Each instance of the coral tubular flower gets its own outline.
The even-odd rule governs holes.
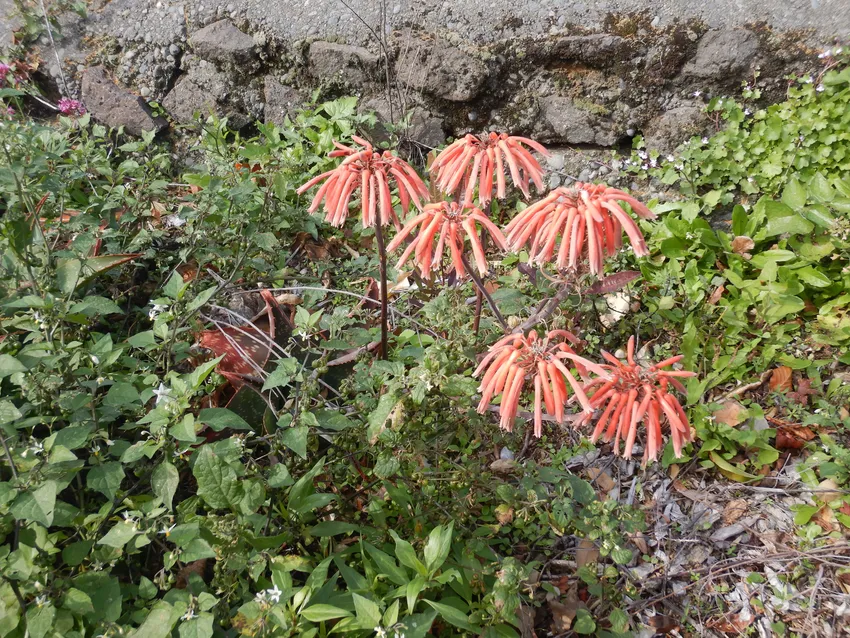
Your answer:
[[[478,271],[483,275],[488,271],[488,263],[476,227],[476,222],[488,231],[499,248],[506,250],[505,239],[500,229],[480,210],[471,206],[461,206],[454,202],[440,202],[426,205],[423,212],[409,221],[387,247],[388,253],[396,250],[409,235],[418,227],[419,231],[402,255],[396,267],[399,270],[412,255],[425,278],[430,278],[430,274],[442,257],[444,251],[448,250],[458,277],[465,277],[464,257],[465,238],[469,239]]]
[[[604,258],[612,256],[622,245],[622,234],[625,229],[633,250],[638,257],[648,255],[647,245],[637,224],[619,203],[626,202],[639,217],[652,220],[656,217],[647,207],[625,192],[602,185],[577,182],[571,187],[559,187],[518,214],[505,228],[510,250],[519,250],[523,245],[529,244],[530,263],[540,264],[555,261],[559,270],[575,268],[585,252],[591,273],[598,275],[602,274]]]
[[[495,343],[475,370],[473,376],[483,375],[479,389],[482,395],[477,411],[483,414],[494,396],[501,394],[500,415],[500,428],[511,432],[525,381],[531,377],[535,388],[534,411],[534,435],[539,438],[542,434],[542,418],[543,408],[561,424],[564,419],[564,410],[568,393],[567,382],[587,417],[592,413],[592,406],[580,383],[569,370],[566,362],[571,360],[583,378],[589,369],[608,380],[608,373],[600,366],[577,355],[567,342],[578,343],[578,338],[564,330],[552,330],[542,340],[534,330],[527,335],[510,334]]]
[[[619,454],[621,439],[625,444],[623,457],[631,458],[638,425],[642,422],[646,425],[647,433],[643,462],[654,461],[663,448],[661,422],[665,417],[670,429],[676,458],[680,458],[683,446],[693,440],[693,433],[684,410],[675,396],[668,391],[670,386],[685,394],[685,388],[678,379],[696,376],[694,372],[670,370],[662,370],[680,361],[684,356],[679,355],[646,367],[637,364],[634,359],[635,340],[633,336],[629,340],[627,350],[627,361],[623,362],[603,351],[603,357],[610,363],[600,366],[606,369],[609,381],[598,377],[584,386],[585,391],[596,388],[590,396],[591,407],[595,410],[606,406],[596,423],[591,439],[595,443],[601,436],[608,443],[613,437],[615,454]]]
[[[334,169],[318,175],[301,186],[296,193],[301,194],[323,181],[312,201],[309,212],[315,212],[323,200],[327,222],[336,227],[342,227],[348,215],[349,202],[355,190],[360,189],[362,226],[373,227],[379,218],[381,225],[386,225],[391,221],[399,228],[400,224],[393,208],[390,188],[391,180],[395,181],[403,211],[407,213],[411,200],[417,208],[421,208],[420,199],[428,200],[428,189],[412,167],[389,151],[375,152],[370,142],[353,135],[352,140],[365,148],[359,149],[343,145],[335,141],[336,150],[329,153],[329,157],[345,157],[342,163]]]
[[[495,178],[497,197],[502,200],[506,195],[505,169],[509,170],[513,183],[521,189],[526,198],[530,196],[529,185],[532,181],[540,192],[544,192],[543,172],[539,163],[525,146],[547,157],[550,153],[540,144],[528,138],[491,132],[487,137],[479,137],[468,134],[445,148],[437,157],[430,168],[435,174],[435,183],[440,190],[448,195],[462,193],[461,201],[471,203],[474,190],[478,187],[479,206],[485,206],[491,201]]]

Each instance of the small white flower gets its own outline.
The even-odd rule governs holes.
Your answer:
[[[113,446],[115,443],[114,441],[110,439],[106,439],[105,442],[108,448],[109,447]]]
[[[172,525],[168,527],[164,527],[159,533],[166,536],[167,537],[169,537],[171,532],[176,526],[176,524],[172,524]]]
[[[641,159],[646,159],[647,157],[647,153],[644,151],[640,151],[639,150],[638,155]]]
[[[381,638],[386,638],[387,634],[386,630],[379,626],[374,627],[375,635]]]
[[[675,159],[676,158],[672,155],[667,155],[665,159],[669,162],[673,162]]]
[[[747,180],[750,183],[754,183],[754,181],[755,181],[753,177],[748,177]]]
[[[717,102],[717,106],[722,106],[723,102],[722,98],[721,100],[720,98]]]
[[[843,49],[843,48],[840,47],[835,50],[835,54],[838,55],[842,53]]]
[[[166,218],[166,226],[176,228],[182,227],[186,222],[186,220],[182,218],[177,215],[171,215]]]
[[[819,84],[816,88],[817,93],[818,92],[821,92],[825,90],[825,88],[823,84]]]
[[[749,108],[745,108],[744,110],[744,114],[747,116],[751,114],[751,112]]]
[[[98,357],[94,355],[90,355],[90,357],[92,361],[95,365],[97,365],[101,362],[100,361]]]
[[[157,390],[154,391],[154,395],[157,397],[155,405],[159,405],[163,402],[170,399],[171,390],[167,387],[161,382]]]
[[[197,617],[197,615],[194,610],[190,608],[181,618],[183,621],[187,621]]]
[[[274,603],[279,603],[280,599],[283,592],[275,584],[274,588],[265,590],[265,593],[269,600]]]
[[[809,84],[813,83],[813,79],[811,77],[807,77],[805,78],[804,78],[803,82]]]
[[[709,140],[708,139],[707,137],[703,137],[701,140],[702,145],[703,144],[707,144]]]
[[[649,161],[650,166],[654,168],[657,166],[657,162],[656,159],[650,159],[650,163]]]
[[[263,604],[267,603],[266,590],[258,592],[255,596],[254,601],[258,603],[259,604]]]
[[[682,163],[680,163],[673,166],[678,170],[683,170],[684,167]]]
[[[35,600],[36,605],[39,607],[43,607],[48,601],[48,597],[45,595],[38,595]]]
[[[831,57],[832,54],[830,49],[828,49],[817,56],[821,59]],[[841,49],[837,49],[836,53],[840,53]]]
[[[125,510],[122,514],[123,518],[128,522],[135,522],[135,519],[129,511]]]
[[[698,90],[697,90],[692,93],[693,98],[694,97],[700,97],[702,94],[702,92]]]
[[[149,319],[153,320],[162,312],[167,309],[167,305],[154,304],[152,308],[149,312]]]
[[[817,409],[815,409],[814,412],[815,414],[819,414],[823,411],[819,408]]]
[[[103,384],[105,382],[105,378],[101,376],[98,376],[96,379],[96,383],[99,385]]]
[[[641,166],[641,168],[644,170],[648,170],[649,166],[646,163]]]
[[[33,314],[33,317],[36,322],[40,322],[41,320],[41,316],[39,312],[37,311],[36,310]]]

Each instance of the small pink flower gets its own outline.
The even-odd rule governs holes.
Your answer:
[[[85,107],[80,101],[71,99],[66,97],[64,97],[59,100],[58,105],[59,111],[64,115],[83,115],[86,111]]]

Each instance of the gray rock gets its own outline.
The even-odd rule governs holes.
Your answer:
[[[263,107],[261,80],[253,81],[247,84],[236,85],[231,74],[219,71],[210,63],[188,55],[187,70],[162,101],[163,106],[175,120],[181,123],[192,123],[196,112],[205,117],[211,114],[221,117],[227,117],[230,127],[239,129],[262,117]]]
[[[209,25],[198,31],[191,36],[191,42],[194,52],[203,59],[224,64],[243,64],[252,61],[256,55],[253,38],[239,30],[228,20],[220,20]]]
[[[324,80],[340,80],[349,85],[363,85],[376,78],[379,64],[379,57],[363,47],[320,41],[310,44],[308,61],[309,71],[314,77]]]
[[[271,75],[264,77],[264,92],[265,104],[264,115],[266,124],[273,123],[277,125],[283,125],[287,116],[293,120],[295,115],[305,102],[304,96],[295,88],[282,84]]]
[[[552,57],[580,61],[587,64],[610,66],[612,62],[623,57],[630,50],[627,41],[622,37],[610,34],[602,33],[582,36],[568,36],[557,39],[553,44]]]
[[[613,146],[621,136],[614,128],[613,122],[608,118],[595,114],[576,105],[572,99],[565,97],[551,96],[542,99],[540,103],[543,119],[550,132],[549,141],[556,141],[569,144],[593,144],[603,146]]]
[[[162,117],[154,117],[150,109],[142,99],[116,85],[101,65],[84,70],[82,77],[82,100],[93,118],[112,128],[124,127],[125,132],[137,136],[147,131],[160,131],[168,125]]]
[[[677,107],[663,113],[649,122],[644,131],[644,140],[648,149],[657,150],[663,153],[670,153],[680,144],[690,137],[702,131],[709,122],[702,106],[698,106],[695,104]]]
[[[695,57],[692,61],[685,65],[682,73],[687,77],[691,77],[707,79],[723,79],[735,76],[746,70],[757,52],[759,45],[757,37],[753,32],[745,29],[724,29],[711,31],[700,40]]]
[[[406,44],[396,66],[397,79],[405,86],[445,100],[462,102],[471,100],[478,95],[489,75],[487,67],[480,61],[460,49],[442,42],[437,43],[415,39]]]
[[[25,22],[23,18],[20,14],[15,4],[14,0],[0,0],[0,52],[4,52],[14,44],[14,33],[20,30],[25,26]]]
[[[408,119],[397,105],[391,110],[388,100],[382,96],[372,98],[363,102],[359,111],[367,113],[372,111],[376,117],[376,125],[369,130],[369,135],[376,143],[390,142],[390,125],[395,125],[397,134],[423,146],[433,148],[438,146],[445,142],[446,136],[443,126],[443,119],[436,116],[426,109],[420,106],[415,106],[409,113]]]

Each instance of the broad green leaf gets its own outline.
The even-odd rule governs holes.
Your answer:
[[[180,298],[187,286],[184,282],[182,276],[178,273],[175,270],[163,288],[163,293],[170,298],[176,300]]]
[[[86,615],[94,611],[94,608],[90,596],[78,589],[72,587],[66,591],[62,605],[62,607],[80,616]]]
[[[212,638],[214,635],[213,625],[214,617],[211,613],[201,613],[198,617],[182,622],[178,627],[178,632],[179,638]]]
[[[179,617],[179,613],[175,613],[175,609],[171,605],[164,601],[158,601],[148,614],[143,623],[134,631],[129,634],[129,638],[166,638],[171,635],[171,632]]]
[[[820,509],[820,505],[798,505],[795,509],[794,523],[797,525],[806,525],[811,519]]]
[[[425,599],[424,601],[439,613],[441,617],[449,623],[461,629],[472,632],[476,632],[479,630],[469,622],[468,616],[454,607],[449,605]]]
[[[53,481],[47,481],[36,489],[20,493],[11,506],[9,512],[18,520],[40,523],[46,527],[50,527],[53,521],[57,492],[57,484]]]
[[[711,451],[708,455],[717,467],[726,477],[736,481],[743,482],[758,479],[758,477],[742,470],[728,462],[715,452]]]
[[[205,424],[215,431],[219,432],[226,428],[237,430],[248,430],[253,429],[247,422],[234,412],[226,408],[204,408],[199,414],[197,418],[198,422]]]
[[[73,258],[70,259],[64,258],[57,260],[56,273],[56,284],[58,289],[63,293],[67,295],[73,292],[76,287],[80,282],[83,265],[80,260]]]
[[[89,470],[86,481],[88,488],[100,492],[110,500],[114,499],[119,488],[125,476],[123,465],[119,462],[115,461],[102,464],[94,467]]]
[[[26,612],[27,630],[29,635],[33,638],[43,638],[52,629],[56,612],[56,608],[52,604],[48,603],[43,605],[30,605]]]
[[[405,638],[425,638],[429,635],[433,622],[437,615],[437,609],[429,609],[424,612],[404,617],[403,621],[406,627],[404,634]]]
[[[409,542],[399,537],[393,529],[389,531],[394,540],[396,545],[395,550],[395,554],[401,564],[412,569],[422,576],[428,576],[428,568],[419,560],[413,547]]]
[[[93,424],[80,425],[69,427],[64,427],[53,435],[53,445],[60,445],[70,450],[79,448],[87,444],[89,435],[95,429]]]
[[[197,437],[194,416],[191,414],[186,414],[177,422],[168,429],[168,434],[178,441],[188,443],[194,443]]]
[[[580,608],[577,611],[575,621],[572,628],[578,634],[590,634],[596,632],[596,624],[591,615],[586,609]]]
[[[18,372],[26,372],[27,368],[20,361],[8,354],[0,354],[0,379],[4,378]]]
[[[236,508],[242,497],[242,487],[233,469],[211,450],[209,446],[202,446],[196,460],[193,470],[198,485],[197,494],[211,507],[217,509]]]
[[[329,604],[314,604],[303,610],[300,615],[311,622],[322,622],[338,618],[348,617],[352,616],[351,612],[334,606]]]
[[[768,238],[783,234],[808,234],[813,230],[814,226],[812,223],[799,214],[796,214],[785,217],[778,217],[769,219],[765,229],[765,237]]]
[[[129,521],[121,521],[114,525],[106,535],[97,542],[97,544],[117,548],[121,548],[139,533],[137,526],[133,523]]]
[[[187,306],[187,311],[190,312],[196,310],[206,304],[218,290],[218,286],[214,286],[207,289],[198,294]]]
[[[428,540],[424,548],[424,553],[425,563],[430,573],[436,572],[442,565],[445,561],[451,548],[451,543],[453,531],[453,521],[447,527],[437,526],[430,532]]]
[[[151,476],[151,485],[154,495],[160,498],[165,506],[169,509],[172,509],[173,498],[176,492],[179,482],[179,473],[173,464],[167,461],[163,461],[154,470]]]
[[[380,625],[382,616],[379,607],[375,602],[364,597],[356,593],[352,593],[353,600],[357,619],[364,628],[372,628]]]
[[[379,549],[368,543],[363,543],[368,555],[375,563],[378,569],[378,572],[387,576],[389,580],[399,586],[406,586],[410,579],[404,569],[398,566],[395,560],[387,554]]]
[[[98,315],[121,314],[125,312],[112,300],[99,296],[88,296],[75,304],[69,309],[69,313],[74,314],[82,314],[89,317]]]
[[[418,575],[406,585],[406,599],[408,606],[408,611],[412,612],[416,605],[420,592],[426,587],[427,583],[426,579],[422,575]]]
[[[131,383],[121,382],[117,382],[110,387],[104,399],[105,404],[117,407],[125,407],[140,403],[141,399],[138,391]]]
[[[301,458],[306,460],[307,456],[307,440],[309,428],[306,426],[292,426],[283,430],[281,437],[281,442]]]
[[[290,384],[297,375],[300,367],[299,361],[294,358],[281,358],[278,362],[277,366],[268,377],[265,382],[262,389],[264,392],[268,390]]]
[[[282,463],[276,463],[270,470],[268,478],[268,485],[273,488],[278,488],[287,487],[293,484],[294,482],[287,467]]]
[[[811,266],[807,266],[797,270],[795,272],[798,278],[806,284],[813,287],[822,288],[830,286],[832,282],[829,278],[822,273]]]
[[[807,199],[806,189],[800,183],[794,175],[787,182],[782,194],[781,201],[791,208],[796,210],[803,207],[806,203]]]
[[[371,444],[374,444],[383,429],[386,422],[393,410],[400,400],[395,392],[391,391],[381,396],[375,410],[369,415],[368,420],[367,438]]]

